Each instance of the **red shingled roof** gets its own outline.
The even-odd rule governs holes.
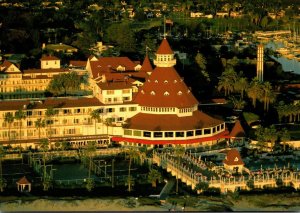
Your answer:
[[[48,107],[59,108],[70,108],[74,107],[103,106],[103,104],[96,98],[59,98],[57,99],[47,99],[43,101],[40,103],[31,104],[29,103],[31,102],[26,100],[12,101],[2,101],[0,105],[0,111],[9,111],[23,109],[24,105],[29,106],[30,104],[30,110],[31,109],[47,109]]]
[[[78,67],[85,67],[87,63],[87,61],[78,61],[72,60],[69,62],[69,66]]]
[[[218,119],[212,117],[200,111],[195,111],[191,116],[179,117],[174,114],[153,114],[139,113],[128,120],[128,124],[127,129],[133,129],[153,131],[168,131],[175,130],[173,131],[182,130],[189,130],[205,128],[215,126],[224,123],[224,122]]]
[[[230,137],[245,137],[246,135],[244,130],[242,126],[240,121],[238,119],[235,123],[235,124],[233,128],[230,133]]]
[[[184,82],[173,67],[156,67],[151,74],[148,79],[140,90],[136,97],[134,101],[142,106],[161,107],[176,107],[180,108],[191,107],[199,103],[198,102]]]
[[[103,90],[107,90],[128,89],[132,87],[132,84],[128,82],[124,81],[118,81],[116,82],[112,82],[98,83],[97,85]]]
[[[236,149],[230,149],[232,150],[228,150],[225,158],[223,161],[224,164],[231,165],[244,165],[244,163],[242,159],[238,150]]]
[[[153,68],[151,64],[147,53],[145,57],[141,68],[140,71],[145,72],[150,72],[154,69]]]
[[[127,57],[101,57],[103,58],[99,58],[98,61],[90,61],[92,73],[93,77],[96,78],[98,77],[98,73],[100,75],[106,72],[109,72],[116,71],[117,67],[121,65],[121,66],[125,67],[125,71],[122,72],[129,71],[133,71],[136,65],[136,64]]]
[[[60,60],[60,59],[54,56],[42,56],[41,60],[40,58],[41,61],[45,60],[49,61],[50,60]]]
[[[69,70],[65,69],[55,68],[52,68],[48,69],[28,69],[23,71],[24,74],[35,73],[56,73],[69,72]]]
[[[166,38],[165,37],[162,41],[162,42],[159,47],[156,53],[157,54],[173,54],[173,52]]]
[[[155,144],[159,145],[174,144],[186,144],[199,143],[208,141],[217,140],[226,137],[226,136],[228,133],[229,132],[226,131],[222,132],[213,136],[207,137],[198,138],[194,139],[176,139],[170,138],[170,140],[166,140],[148,139],[139,139],[135,138],[117,137],[112,137],[112,141],[119,142],[139,143],[142,144],[150,144],[154,145]]]
[[[31,184],[24,175],[23,177],[16,182],[17,184],[24,185]]]

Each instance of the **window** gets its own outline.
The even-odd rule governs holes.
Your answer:
[[[195,131],[195,134],[198,135],[202,135],[202,131],[203,130],[199,129]]]
[[[135,130],[134,129],[133,135],[136,136],[141,136],[141,131]]]
[[[123,101],[129,101],[130,99],[130,97],[123,97]]]
[[[204,129],[204,134],[206,135],[207,134],[211,134],[211,129]]]
[[[187,131],[186,133],[187,137],[191,137],[194,136],[194,131]]]
[[[152,90],[150,94],[152,95],[155,95],[155,92],[153,91]]]
[[[32,126],[33,122],[31,121],[27,121],[27,126]]]
[[[176,94],[178,95],[182,95],[182,92],[180,91]]]
[[[213,127],[212,132],[215,133],[216,131],[216,127]]]
[[[130,89],[124,89],[122,90],[123,94],[127,94],[130,93]]]
[[[27,111],[27,117],[33,116],[32,115],[32,111]]]
[[[72,123],[77,124],[79,123],[79,119],[74,119],[74,122]]]
[[[126,107],[122,107],[118,110],[121,112],[126,112]]]
[[[113,95],[114,94],[114,90],[107,90],[107,95]]]
[[[221,129],[224,129],[224,124],[221,124]]]
[[[74,113],[77,114],[81,112],[81,110],[79,109],[74,109]]]
[[[154,137],[157,138],[161,138],[162,136],[162,132],[154,132]]]
[[[143,133],[144,138],[145,137],[151,137],[151,132],[145,131]]]
[[[125,129],[124,131],[124,135],[132,135],[132,130]]]
[[[118,117],[117,120],[119,122],[123,121],[125,119],[122,117]]]
[[[114,112],[116,110],[113,108],[107,108],[106,111],[109,112]]]
[[[169,94],[170,93],[166,91],[164,94],[164,96],[168,96]]]
[[[173,132],[165,132],[165,137],[173,137],[174,133],[173,135]]]
[[[165,80],[164,83],[167,84],[168,82],[168,80]]]
[[[136,111],[137,109],[137,107],[129,107],[129,111]]]
[[[184,132],[176,132],[176,137],[184,137]]]

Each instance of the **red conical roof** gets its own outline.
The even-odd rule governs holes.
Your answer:
[[[147,53],[146,55],[141,68],[140,71],[148,72],[153,70],[153,68],[151,64]]]
[[[165,37],[162,41],[162,42],[159,47],[156,53],[159,54],[173,54],[173,52],[166,38]]]
[[[235,124],[233,128],[230,133],[230,137],[245,137],[246,135],[244,130],[239,120],[238,119],[235,123]]]
[[[30,184],[30,183],[24,175],[23,177],[16,182],[17,184],[24,185]]]
[[[198,102],[184,82],[173,67],[156,67],[151,74],[140,90],[135,99],[135,102],[141,106],[158,107],[172,107],[183,108],[192,107],[198,103]]]
[[[226,157],[223,161],[224,164],[231,165],[244,165],[244,163],[242,159],[238,150],[236,149],[232,149],[227,152]]]

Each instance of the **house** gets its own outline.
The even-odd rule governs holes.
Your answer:
[[[236,149],[229,149],[231,150],[227,150],[226,153],[225,159],[223,161],[224,168],[233,172],[240,173],[241,173],[244,167],[244,163],[242,159],[238,150]]]

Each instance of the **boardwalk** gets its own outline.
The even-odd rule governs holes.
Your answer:
[[[197,190],[197,184],[203,182],[207,183],[208,187],[212,187],[219,188],[222,193],[227,193],[228,191],[245,190],[249,190],[253,188],[277,187],[279,184],[283,186],[290,186],[296,189],[300,189],[300,172],[286,169],[281,169],[266,171],[255,172],[248,175],[233,176],[227,177],[220,176],[207,166],[208,162],[204,162],[190,154],[186,154],[179,159],[175,157],[170,153],[161,153],[153,152],[153,163],[154,163],[171,173],[174,176],[190,187],[195,190],[199,193],[202,190]],[[191,162],[187,165],[184,160]]]

